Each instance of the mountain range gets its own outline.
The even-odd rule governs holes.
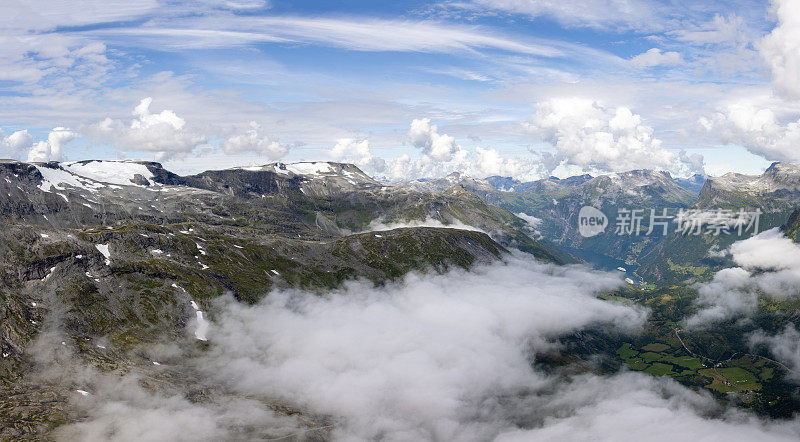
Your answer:
[[[100,370],[134,370],[146,379],[182,391],[204,391],[208,386],[192,383],[190,372],[161,372],[140,347],[178,341],[188,356],[206,351],[202,326],[215,312],[215,301],[226,294],[245,304],[257,304],[269,291],[302,288],[309,290],[334,289],[358,278],[379,286],[414,272],[444,272],[502,260],[511,253],[526,253],[551,265],[588,262],[602,269],[624,268],[633,286],[615,297],[637,296],[644,287],[707,279],[730,261],[708,255],[716,247],[726,248],[736,238],[680,235],[617,235],[613,218],[622,209],[686,210],[759,209],[764,213],[762,229],[783,225],[787,235],[796,238],[800,166],[776,163],[761,176],[727,175],[716,178],[695,177],[689,183],[674,179],[668,173],[640,170],[594,177],[589,175],[524,182],[502,177],[476,179],[460,174],[390,185],[376,181],[351,164],[319,162],[242,167],[181,176],[154,162],[100,161],[32,163],[2,159],[0,168],[0,325],[0,437],[45,436],[61,423],[81,418],[64,398],[63,384],[41,382],[34,344],[58,329],[68,339],[63,342]],[[612,220],[604,233],[589,238],[580,235],[577,216],[582,206],[595,206]],[[595,338],[576,338],[575,346],[586,351],[619,346],[615,338],[598,345]],[[273,406],[278,414],[304,414],[285,403]],[[237,396],[225,390],[214,393],[219,397]],[[701,191],[691,187],[704,181]]]

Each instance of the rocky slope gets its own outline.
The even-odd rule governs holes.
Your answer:
[[[708,178],[700,192],[698,200],[689,209],[708,219],[720,216],[735,219],[740,210],[750,214],[758,210],[758,232],[785,225],[800,199],[800,165],[793,163],[773,163],[762,175],[746,175],[730,173],[717,178]],[[659,280],[669,283],[694,278],[704,278],[728,263],[713,252],[726,249],[735,241],[751,236],[754,232],[754,226],[741,235],[733,228],[730,234],[717,234],[689,235],[675,231],[645,257],[642,272],[647,278]],[[703,224],[705,232],[708,224]]]
[[[180,368],[161,369],[150,349],[169,344],[181,347],[181,358],[204,351],[200,318],[214,318],[215,299],[228,294],[245,303],[256,302],[275,288],[303,287],[312,290],[335,287],[348,279],[366,279],[380,284],[414,271],[438,271],[501,259],[508,247],[519,248],[547,261],[560,262],[571,258],[534,240],[525,222],[504,209],[491,206],[459,185],[440,193],[395,188],[376,183],[352,165],[329,163],[274,164],[261,167],[211,171],[181,177],[152,162],[94,162],[33,164],[4,160],[0,165],[0,313],[0,437],[45,436],[62,423],[80,421],[82,413],[74,404],[80,385],[73,373],[47,373],[48,361],[60,353],[71,362],[59,365],[123,374],[133,373],[157,390],[216,390],[215,395],[197,394],[198,403],[240,398],[217,385],[195,385],[190,372]],[[310,427],[320,426],[321,421],[279,402],[262,404],[279,414],[296,417]],[[242,437],[279,437],[283,434],[243,433]],[[429,226],[401,227],[415,220]]]
[[[434,190],[457,183],[483,198],[487,203],[501,207],[511,212],[530,216],[536,225],[535,229],[546,239],[599,267],[612,269],[621,266],[636,267],[638,260],[664,238],[660,236],[632,235],[616,235],[615,222],[620,209],[639,209],[646,215],[642,222],[642,228],[645,233],[649,225],[650,208],[660,214],[665,207],[674,213],[677,209],[689,207],[695,200],[695,196],[677,184],[668,173],[645,170],[639,170],[595,177],[584,175],[561,179],[553,177],[532,182],[522,183],[508,178],[492,177],[485,180],[476,180],[466,176],[455,174],[444,179],[412,184]],[[591,206],[601,210],[608,217],[609,225],[603,234],[588,238],[581,236],[578,227],[578,214],[583,206]]]

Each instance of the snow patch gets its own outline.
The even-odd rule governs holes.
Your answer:
[[[49,192],[53,189],[60,190],[66,190],[60,185],[67,185],[87,190],[94,191],[105,186],[99,183],[84,179],[61,168],[56,169],[40,166],[35,166],[43,177],[42,183],[38,186],[42,191]]]
[[[302,175],[315,175],[325,173],[333,173],[334,171],[330,163],[322,162],[309,162],[307,163],[299,163],[287,164],[285,165],[287,170],[295,174]]]
[[[127,161],[92,161],[85,163],[63,163],[61,167],[77,175],[101,182],[118,185],[123,185],[145,187],[132,182],[136,175],[140,175],[149,181],[153,179],[154,175],[145,165]]]
[[[210,326],[209,322],[205,319],[203,311],[199,307],[197,303],[194,300],[190,301],[192,307],[195,311],[196,319],[196,324],[194,333],[196,339],[203,341],[207,341],[207,336],[208,330]]]
[[[105,257],[105,263],[107,266],[110,265],[110,256],[109,245],[107,244],[97,244],[96,247],[99,252]]]

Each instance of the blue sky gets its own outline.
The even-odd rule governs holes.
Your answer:
[[[521,179],[586,172],[601,173],[638,168],[664,169],[680,176],[702,171],[716,176],[729,171],[757,173],[774,161],[799,161],[800,78],[800,5],[791,0],[714,2],[635,0],[490,0],[367,2],[296,2],[252,0],[209,1],[12,1],[1,4],[0,95],[0,156],[27,160],[134,159],[159,160],[179,172],[281,161],[330,160],[354,162],[372,174],[395,180],[463,171],[475,176],[512,175]]]

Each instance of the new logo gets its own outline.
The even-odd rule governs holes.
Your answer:
[[[578,229],[581,236],[586,237],[592,237],[603,233],[608,225],[608,219],[604,213],[595,207],[589,206],[583,206],[578,215]]]

